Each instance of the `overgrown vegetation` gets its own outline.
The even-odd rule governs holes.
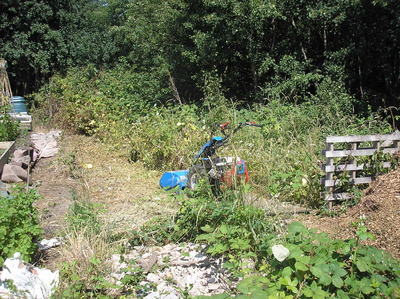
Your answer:
[[[0,265],[2,265],[5,259],[12,257],[14,253],[19,252],[21,253],[21,257],[26,261],[31,260],[37,252],[38,247],[37,242],[42,234],[43,231],[39,223],[38,213],[33,203],[40,198],[40,197],[34,189],[27,190],[21,186],[15,186],[10,196],[4,197],[0,197]]]
[[[61,250],[62,257],[63,262],[60,266],[61,283],[56,293],[56,297],[69,298],[90,298],[108,294],[119,287],[108,281],[111,266],[109,262],[113,249],[114,243],[104,224],[98,220],[99,208],[81,194],[74,192],[73,204],[71,205],[67,219],[69,225],[65,228],[64,235],[64,245]]]
[[[14,119],[9,115],[10,107],[6,105],[1,105],[0,108],[0,141],[15,141],[18,136],[20,132],[19,123],[19,122]]]
[[[239,278],[244,278],[231,293],[216,295],[211,298],[229,298],[233,295],[240,298],[326,298],[334,296],[340,298],[395,298],[400,293],[400,264],[388,254],[376,248],[362,245],[365,240],[374,238],[365,225],[365,218],[361,217],[359,221],[353,224],[356,234],[355,238],[347,240],[336,240],[323,233],[308,229],[298,222],[292,222],[286,227],[279,219],[266,216],[265,211],[244,203],[243,198],[244,193],[228,191],[217,199],[210,200],[209,193],[202,190],[188,198],[182,198],[180,211],[173,222],[162,219],[144,226],[139,234],[131,240],[131,245],[185,241],[194,241],[206,243],[208,254],[225,257],[224,267],[232,272],[231,280],[236,283]],[[195,298],[209,298],[204,296]]]
[[[255,121],[263,126],[262,130],[243,130],[234,137],[232,145],[223,150],[228,154],[235,154],[248,162],[251,173],[251,181],[257,192],[266,196],[313,206],[319,206],[320,178],[322,173],[318,161],[322,160],[321,151],[324,146],[325,135],[333,134],[344,135],[351,134],[390,133],[393,129],[378,114],[372,113],[365,118],[351,114],[353,98],[346,93],[342,87],[334,84],[329,80],[320,84],[315,95],[299,104],[292,104],[279,97],[268,103],[242,107],[226,98],[218,77],[211,75],[205,76],[203,104],[161,105],[161,102],[150,107],[150,92],[142,87],[144,83],[140,76],[132,83],[127,69],[104,72],[96,71],[90,67],[84,70],[71,72],[64,78],[58,76],[53,78],[51,84],[36,97],[40,108],[36,110],[38,117],[44,121],[56,121],[61,126],[68,130],[95,136],[102,140],[126,151],[127,160],[143,162],[150,169],[174,170],[189,168],[197,151],[210,136],[219,134],[215,124],[229,121],[233,124],[246,121]],[[119,74],[128,79],[116,81]],[[148,96],[141,96],[135,90],[141,91]],[[155,99],[160,97],[154,94]]]
[[[298,203],[311,207],[320,207],[321,150],[327,135],[391,133],[398,123],[400,29],[398,0],[376,1],[238,1],[180,0],[100,1],[70,0],[63,3],[5,0],[0,26],[1,56],[8,61],[12,84],[19,93],[35,92],[30,98],[36,121],[72,132],[94,136],[124,151],[127,161],[141,161],[148,169],[171,170],[189,168],[196,152],[211,134],[217,134],[215,123],[253,121],[263,125],[262,131],[242,130],[222,152],[246,159],[250,170],[250,186],[235,192],[228,190],[216,201],[210,194],[201,191],[184,200],[175,221],[156,219],[138,232],[130,244],[154,242],[158,244],[186,240],[207,242],[209,253],[226,256],[228,268],[238,277],[249,275],[246,262],[254,260],[259,275],[244,279],[238,286],[236,293],[244,298],[257,295],[290,298],[322,298],[332,294],[338,297],[395,297],[399,280],[398,263],[376,249],[360,246],[361,241],[369,236],[362,222],[357,225],[358,238],[346,241],[334,240],[306,229],[301,224],[291,224],[287,230],[275,219],[268,218],[262,211],[243,203],[243,195],[250,190],[264,198]],[[63,284],[57,294],[66,298],[108,296],[111,289],[126,295],[136,292],[142,272],[129,266],[123,285],[116,286],[105,280],[109,265],[105,263],[113,249],[109,240],[115,240],[97,219],[98,207],[79,193],[72,207],[66,237],[65,263],[62,272]],[[13,139],[18,133],[16,126],[5,113],[0,126],[0,138]],[[284,245],[291,254],[278,263],[271,253],[271,245]],[[29,258],[34,250],[24,238],[21,250]],[[18,210],[33,223],[33,233],[26,235],[31,239],[37,238],[36,220]],[[9,248],[3,258],[16,248]],[[25,219],[19,225],[25,230]]]

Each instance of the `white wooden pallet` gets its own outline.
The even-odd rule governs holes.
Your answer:
[[[22,112],[20,113],[10,113],[11,117],[15,119],[20,122],[20,127],[21,129],[25,129],[29,131],[32,129],[32,116],[26,113],[27,112]]]

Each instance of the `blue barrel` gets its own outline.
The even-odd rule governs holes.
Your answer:
[[[189,170],[177,170],[179,171],[175,171],[165,172],[163,175],[160,180],[160,186],[165,190],[170,190],[175,188],[179,186],[179,190],[180,188],[181,190],[187,186],[187,182],[188,178]]]
[[[26,113],[28,112],[26,103],[26,99],[20,96],[13,96],[10,101],[12,106],[13,106],[13,111],[11,112],[20,113]]]

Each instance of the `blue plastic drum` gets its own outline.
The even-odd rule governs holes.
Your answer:
[[[13,96],[10,101],[12,106],[13,106],[13,111],[11,112],[20,113],[26,113],[28,112],[26,103],[26,99],[20,96]]]

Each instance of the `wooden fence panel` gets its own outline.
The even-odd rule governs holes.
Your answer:
[[[336,177],[341,173],[348,172],[348,177],[346,180],[346,184],[350,185],[367,184],[373,181],[373,176],[365,176],[361,177],[360,174],[366,170],[370,170],[372,166],[368,163],[357,163],[357,157],[368,157],[372,156],[378,151],[391,154],[398,152],[400,148],[400,132],[397,131],[392,134],[386,135],[362,135],[340,136],[328,136],[326,139],[326,149],[321,153],[326,156],[326,161],[322,168],[325,172],[325,178],[320,181],[325,186],[325,192],[323,193],[324,199],[330,203],[329,206],[332,207],[332,201],[349,199],[352,196],[347,192],[343,192],[340,188],[342,181]],[[390,161],[378,161],[380,168],[388,168],[392,167]]]

